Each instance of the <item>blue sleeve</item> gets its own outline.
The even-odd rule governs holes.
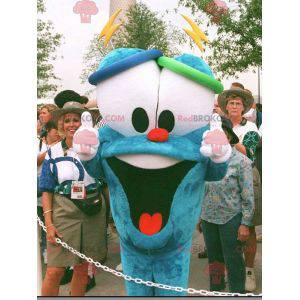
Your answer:
[[[39,180],[39,191],[42,192],[49,192],[53,193],[55,188],[57,184],[57,180],[53,174],[50,168],[50,164],[49,160],[44,160],[42,167],[42,171]]]
[[[210,158],[208,161],[205,178],[205,181],[218,181],[222,179],[223,179],[227,172],[228,167],[228,163],[227,162],[223,163],[214,163]]]

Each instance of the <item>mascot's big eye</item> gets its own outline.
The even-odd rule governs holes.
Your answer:
[[[155,61],[148,61],[144,63],[131,68],[107,79],[99,83],[97,87],[97,100],[99,109],[107,125],[124,136],[132,136],[146,134],[155,127],[160,77],[160,70]]]
[[[215,96],[213,91],[181,75],[164,68],[161,72],[159,90],[159,97],[157,114],[158,118],[158,127],[162,127],[168,130],[171,134],[178,135],[184,135],[200,128],[208,124],[212,113]]]
[[[169,110],[165,110],[161,112],[158,119],[158,126],[159,128],[163,128],[170,132],[173,130],[175,123],[175,119],[173,113]]]
[[[136,131],[142,133],[146,131],[149,126],[149,120],[148,116],[146,112],[143,108],[139,107],[135,109],[132,114],[132,124]]]

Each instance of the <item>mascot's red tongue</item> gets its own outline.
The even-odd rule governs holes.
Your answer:
[[[139,228],[141,232],[147,235],[152,235],[160,231],[160,230],[162,226],[162,216],[160,213],[156,213],[151,216],[151,215],[147,213],[143,213],[140,217],[139,222]]]

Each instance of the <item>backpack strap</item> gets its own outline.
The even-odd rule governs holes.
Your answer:
[[[51,153],[51,148],[48,149],[49,163],[53,165],[53,169],[52,171],[55,178],[58,178],[58,171],[56,163],[60,162],[65,161],[73,162],[77,167],[79,172],[79,176],[78,181],[83,181],[84,177],[84,169],[80,161],[73,157],[68,156],[58,157],[54,159],[52,158]]]

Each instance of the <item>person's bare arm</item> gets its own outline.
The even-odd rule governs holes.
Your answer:
[[[61,238],[62,236],[57,230],[53,224],[52,219],[52,206],[53,194],[48,192],[43,192],[42,197],[42,202],[44,215],[45,221],[45,225],[47,229],[47,241],[48,241],[53,244],[57,245],[56,241],[55,240],[56,236],[60,237]]]
[[[37,166],[43,165],[42,164],[46,156],[47,152],[46,150],[45,152],[38,155],[37,158]]]
[[[52,224],[52,204],[53,194],[48,192],[43,192],[42,197],[43,212],[45,213],[45,212],[49,211],[49,213],[47,213],[44,215],[45,221],[45,225],[48,226],[51,224]]]
[[[240,152],[245,155],[247,155],[246,147],[240,143],[237,143],[235,146],[236,149]]]

